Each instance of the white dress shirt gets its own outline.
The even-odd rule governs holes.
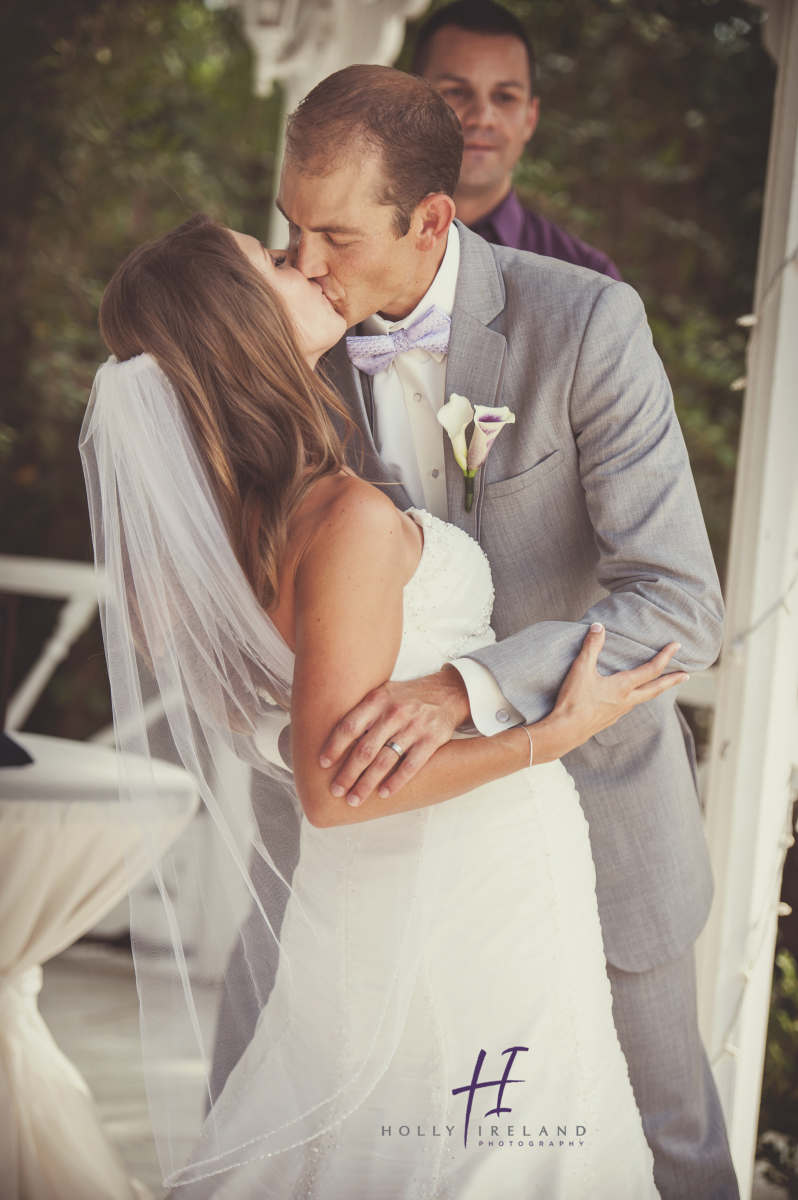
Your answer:
[[[397,356],[387,368],[373,377],[374,439],[379,454],[394,478],[403,485],[415,507],[424,509],[443,520],[448,520],[444,449],[444,431],[436,417],[445,400],[445,383],[447,355],[412,349]],[[435,304],[450,318],[453,310],[460,255],[459,235],[453,224],[449,232],[446,252],[431,287],[414,310],[403,320],[390,322],[375,314],[364,321],[362,327],[365,335],[379,335],[407,328],[418,320]]]
[[[381,458],[395,479],[403,485],[414,507],[426,510],[444,521],[448,520],[444,449],[444,431],[436,417],[444,402],[447,355],[412,349],[397,356],[387,368],[373,376],[374,441]],[[451,663],[462,675],[468,693],[473,723],[479,732],[488,736],[523,721],[523,715],[505,699],[492,674],[483,664],[466,658]],[[453,224],[449,231],[446,252],[431,286],[414,310],[404,320],[390,322],[375,314],[361,323],[365,335],[379,335],[410,327],[435,304],[451,318],[453,312],[460,257],[459,233]]]

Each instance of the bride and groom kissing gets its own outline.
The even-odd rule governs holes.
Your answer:
[[[281,900],[257,899],[254,920],[280,943],[279,963],[268,969],[242,938],[221,1005],[211,1112],[187,1164],[172,1177],[194,1196],[444,1197],[653,1197],[727,1200],[738,1195],[718,1098],[698,1032],[693,952],[713,895],[689,730],[674,703],[673,683],[715,661],[723,628],[721,596],[670,389],[635,291],[581,267],[488,244],[453,218],[463,139],[454,114],[426,82],[388,68],[358,66],[323,80],[289,119],[278,203],[290,226],[290,250],[266,253],[255,239],[236,234],[237,252],[269,288],[277,361],[254,366],[277,392],[281,371],[305,385],[291,339],[313,367],[326,417],[275,402],[268,434],[297,457],[286,520],[260,509],[258,534],[242,480],[256,456],[241,444],[222,468],[210,445],[237,427],[228,413],[203,410],[214,367],[189,375],[134,295],[156,258],[208,240],[221,264],[220,227],[195,219],[124,263],[103,300],[102,330],[118,364],[101,369],[82,439],[90,479],[104,416],[102,383],[134,363],[165,373],[181,400],[236,560],[292,659],[290,727],[254,805],[294,820],[288,792],[301,802]],[[381,1135],[381,1127],[464,1128],[466,1093],[470,1120],[535,1122],[587,1129],[584,1146],[494,1153],[450,1137],[432,1149]],[[514,415],[479,466],[467,506],[461,451],[438,417],[452,396]],[[135,597],[136,564],[123,571],[137,637],[153,661],[164,654],[146,628],[156,590]],[[224,382],[236,378],[230,343],[195,340],[181,355],[225,354]],[[109,538],[109,495],[100,475],[103,527],[95,516],[95,538]],[[112,485],[121,496],[127,476],[117,464]],[[158,637],[174,637],[174,605]],[[136,457],[127,429],[125,472]],[[120,554],[136,554],[128,528]],[[185,278],[202,290],[195,261]],[[240,699],[229,686],[225,712]]]

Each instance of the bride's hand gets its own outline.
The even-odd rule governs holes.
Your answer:
[[[646,663],[636,668],[602,676],[597,669],[598,658],[605,641],[605,631],[602,625],[593,625],[587,635],[582,648],[561,685],[553,711],[539,723],[528,727],[532,736],[535,762],[540,762],[559,757],[587,741],[597,733],[610,726],[640,703],[652,699],[689,678],[685,672],[662,674],[681,644],[673,641]]]

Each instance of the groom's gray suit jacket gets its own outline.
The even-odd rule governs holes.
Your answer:
[[[674,663],[691,672],[714,662],[721,643],[723,608],[718,581],[668,381],[652,341],[641,300],[631,288],[595,272],[529,253],[490,245],[458,223],[461,254],[446,377],[446,394],[465,394],[473,403],[510,406],[517,422],[503,430],[478,477],[472,513],[464,512],[464,479],[445,438],[449,520],[479,540],[492,566],[496,593],[493,621],[498,643],[471,655],[490,669],[506,697],[532,722],[547,713],[592,621],[601,621],[608,631],[600,666],[612,672],[641,664],[673,639],[682,643]],[[590,827],[606,956],[620,970],[639,972],[677,958],[694,942],[706,919],[712,895],[712,880],[696,786],[693,741],[670,693],[636,709],[567,757]],[[370,381],[351,366],[342,340],[325,359],[327,375],[346,402],[363,438],[350,439],[350,463],[405,509],[412,502],[386,471],[373,442]]]

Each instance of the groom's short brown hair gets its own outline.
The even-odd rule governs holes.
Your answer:
[[[355,64],[331,75],[316,86],[287,119],[285,157],[312,174],[325,174],[341,156],[356,150],[359,143],[372,147],[381,154],[384,180],[380,203],[391,205],[396,209],[395,227],[400,238],[408,232],[413,212],[424,197],[435,193],[454,194],[461,167],[464,141],[460,124],[451,107],[423,80],[388,67]]]

